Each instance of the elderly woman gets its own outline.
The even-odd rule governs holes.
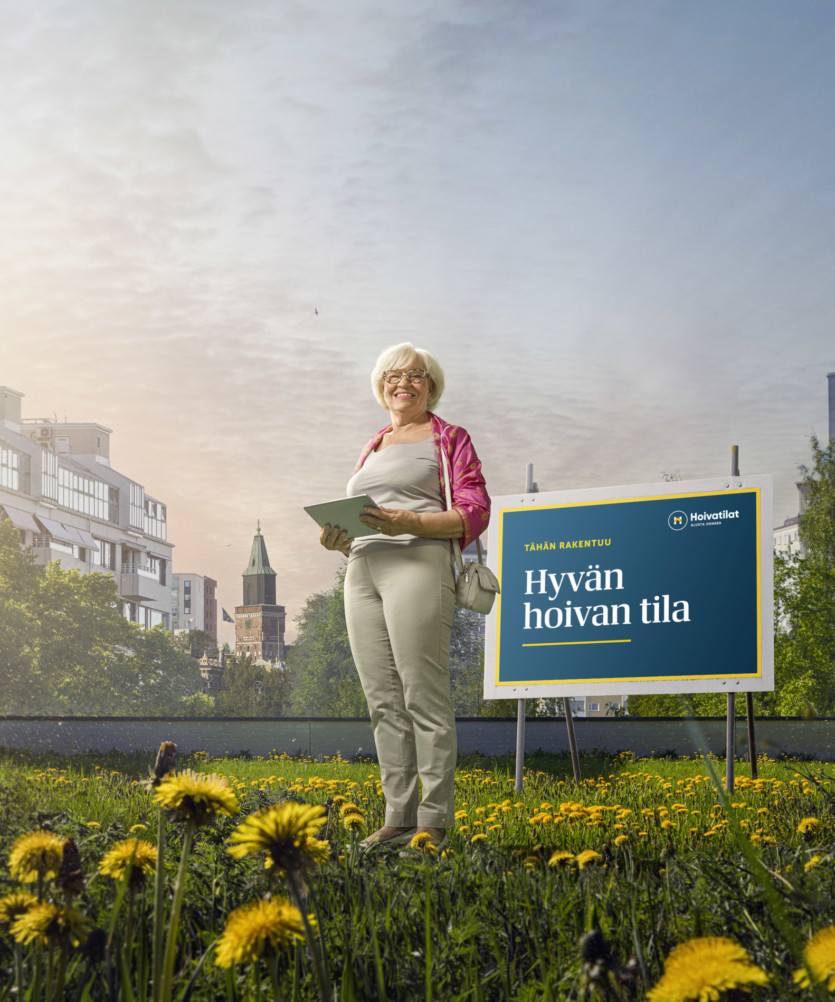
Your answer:
[[[446,829],[453,824],[456,733],[450,694],[450,642],[455,602],[452,538],[464,547],[487,528],[490,506],[480,463],[466,431],[442,420],[432,412],[444,390],[443,369],[429,352],[405,342],[382,351],[370,378],[376,400],[389,411],[390,422],[364,447],[346,492],[350,496],[368,493],[380,507],[366,509],[360,520],[376,533],[350,540],[338,526],[324,526],[320,539],[325,547],[348,555],[344,594],[347,626],[352,652],[370,711],[387,808],[384,827],[365,838],[363,846],[410,840],[415,834],[426,833],[436,849],[446,843]],[[450,472],[452,508],[446,509],[444,458]]]

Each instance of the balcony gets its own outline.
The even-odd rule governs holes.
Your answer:
[[[119,594],[126,600],[138,602],[169,603],[170,599],[170,589],[158,581],[158,571],[152,571],[148,565],[137,563],[121,564],[121,573],[119,577]]]

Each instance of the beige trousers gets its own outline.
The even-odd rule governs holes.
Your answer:
[[[450,641],[455,602],[452,554],[447,542],[438,545],[384,546],[353,557],[348,564],[344,587],[346,619],[352,653],[369,707],[386,803],[386,825],[451,828],[454,816],[454,777],[457,750],[455,720],[450,697]]]

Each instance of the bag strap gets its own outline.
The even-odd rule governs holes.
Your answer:
[[[452,503],[449,468],[445,450],[442,444],[440,449],[444,470],[444,475],[447,509],[452,510]],[[459,575],[464,573],[464,564],[460,545],[457,539],[453,538],[452,543],[457,568]],[[478,563],[483,565],[483,557],[480,539],[476,538],[478,558]]]

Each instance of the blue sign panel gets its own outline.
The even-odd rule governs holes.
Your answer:
[[[497,562],[502,591],[489,626],[487,688],[527,686],[549,688],[550,693],[591,691],[589,685],[604,686],[611,692],[648,691],[701,691],[724,688],[728,679],[751,680],[743,689],[771,687],[763,675],[763,653],[764,611],[771,603],[763,601],[762,546],[766,537],[761,487],[688,492],[678,483],[662,493],[645,496],[494,507],[490,541],[491,562]],[[671,680],[689,683],[671,688]],[[568,495],[544,495],[540,500]]]

